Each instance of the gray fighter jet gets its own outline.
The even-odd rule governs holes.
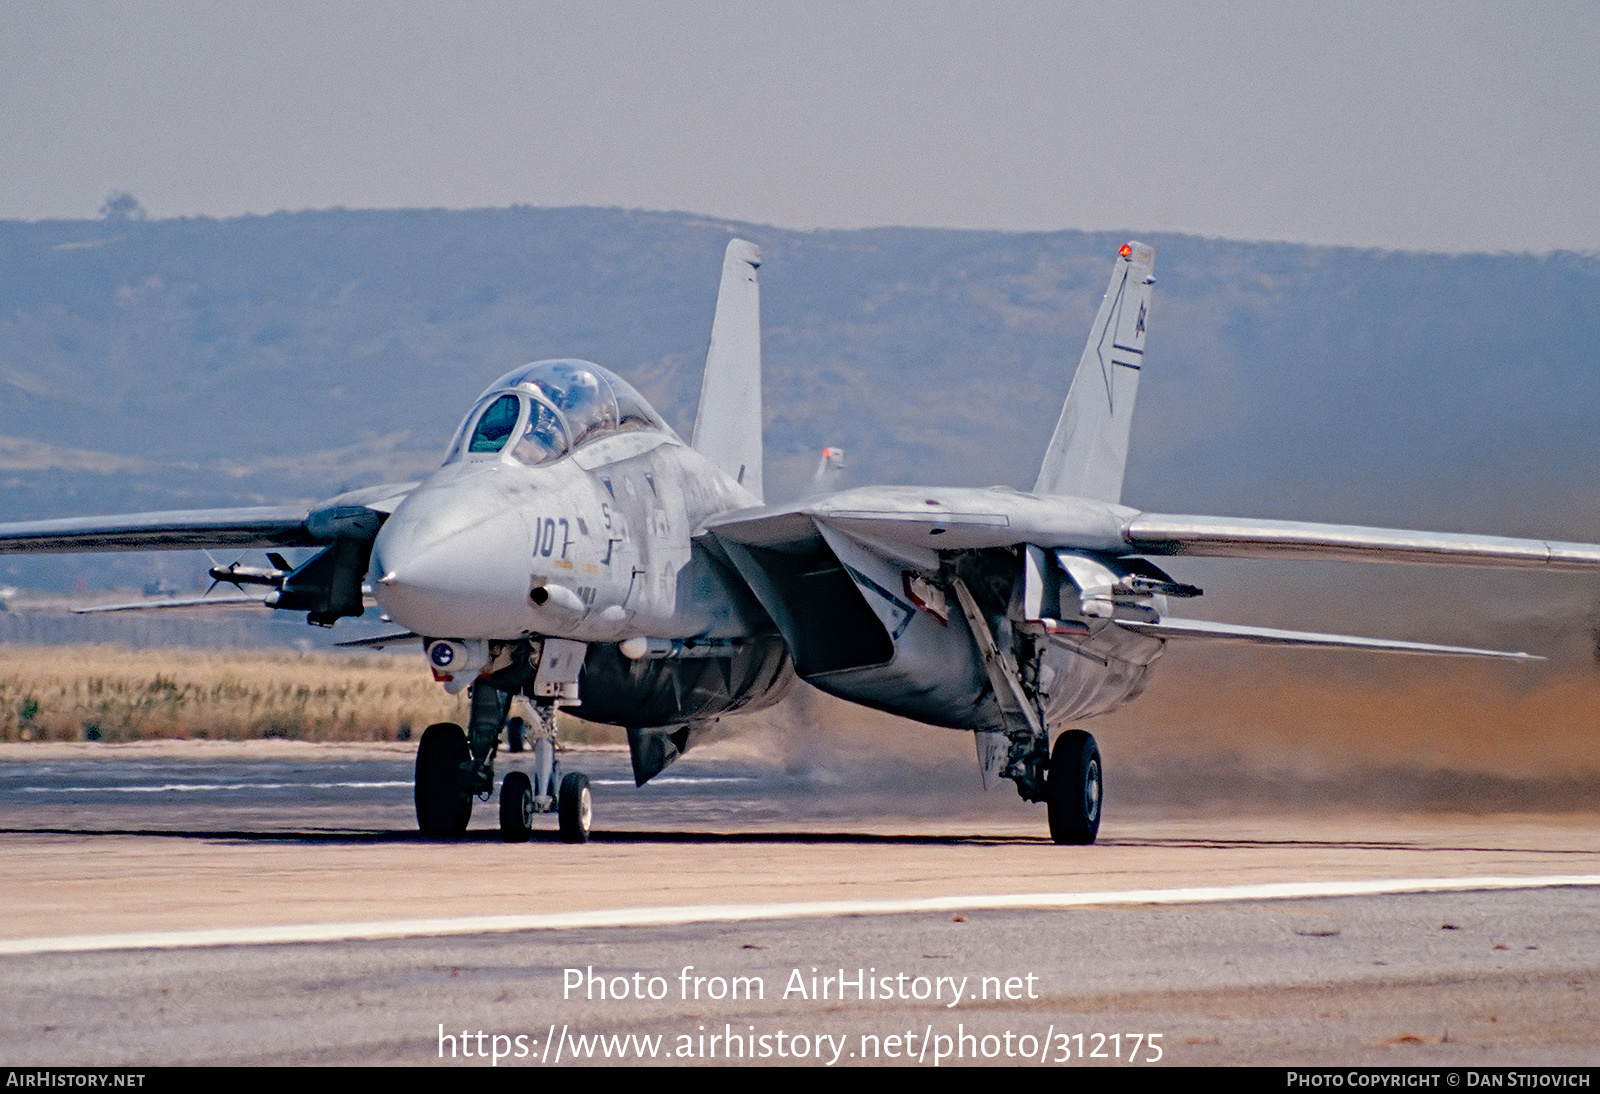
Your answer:
[[[0,524],[0,552],[230,547],[268,549],[271,568],[214,567],[213,576],[276,610],[303,611],[315,625],[363,614],[368,594],[403,633],[352,645],[415,642],[446,689],[470,689],[469,725],[435,724],[420,739],[414,796],[421,830],[445,837],[465,830],[474,799],[492,796],[497,748],[532,741],[534,774],[508,773],[500,790],[500,826],[507,839],[527,839],[536,812],[556,812],[564,839],[586,840],[593,811],[586,777],[558,770],[555,710],[626,728],[638,784],[661,772],[713,719],[774,704],[798,677],[836,696],[933,725],[973,732],[984,783],[1010,778],[1023,798],[1045,804],[1056,843],[1092,843],[1100,825],[1102,778],[1096,741],[1076,724],[1134,699],[1167,641],[1200,639],[1526,659],[1526,654],[1205,622],[1169,615],[1168,602],[1200,595],[1149,560],[1164,555],[1323,559],[1561,570],[1600,570],[1600,545],[1262,520],[1142,513],[1119,503],[1152,296],[1154,250],[1135,241],[1122,246],[1033,490],[883,486],[824,492],[838,458],[826,455],[813,495],[792,504],[764,505],[757,247],[738,239],[728,245],[693,436],[686,444],[626,381],[594,363],[542,360],[495,380],[466,415],[440,468],[424,481],[352,491],[313,507],[174,512]],[[290,566],[282,549],[320,547],[308,561]]]

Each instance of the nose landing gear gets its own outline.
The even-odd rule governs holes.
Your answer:
[[[580,773],[570,773],[562,779],[559,797],[559,830],[562,841],[570,843],[588,842],[592,821],[592,796],[587,776]]]
[[[535,814],[558,813],[560,837],[567,842],[585,842],[589,838],[593,810],[588,778],[575,772],[563,775],[556,757],[556,705],[577,702],[578,674],[583,663],[583,644],[546,639],[536,643],[490,644],[490,669],[470,686],[470,715],[466,729],[450,722],[430,726],[419,743],[415,772],[415,800],[419,827],[426,836],[459,837],[469,824],[474,796],[488,801],[494,789],[494,763],[502,737],[513,754],[528,748],[532,753],[528,771],[510,771],[502,783],[499,814],[501,836],[510,843],[529,840]],[[521,707],[521,714],[512,715],[514,701]]]
[[[536,719],[528,727],[532,763],[530,772],[512,771],[505,776],[500,792],[499,825],[502,840],[523,843],[531,837],[535,815],[558,813],[560,838],[567,843],[580,843],[589,840],[593,814],[592,794],[587,776],[576,772],[563,775],[556,757],[554,703],[535,703]],[[450,839],[466,833],[475,799],[486,775],[492,788],[493,751],[482,760],[473,760],[467,733],[457,724],[441,723],[429,727],[422,736],[416,759],[414,793],[419,828],[424,835]]]
[[[500,802],[500,833],[505,842],[524,842],[530,838],[533,817],[538,814],[558,813],[560,838],[568,843],[587,842],[592,822],[592,796],[587,777],[579,772],[562,775],[556,756],[555,731],[555,707],[553,703],[536,703],[535,708],[536,719],[528,726],[533,762],[529,773],[514,771],[506,775],[502,784]]]
[[[532,829],[532,820],[535,813],[534,797],[531,783],[526,773],[515,771],[508,774],[502,783],[499,814],[501,838],[507,842],[524,842],[529,839]]]

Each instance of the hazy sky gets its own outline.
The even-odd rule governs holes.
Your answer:
[[[0,218],[91,217],[111,190],[131,191],[158,218],[328,207],[598,205],[683,210],[795,228],[903,224],[1020,229],[1106,228],[1438,250],[1600,250],[1600,3],[1095,3],[501,3],[214,3],[3,0],[0,4]]]

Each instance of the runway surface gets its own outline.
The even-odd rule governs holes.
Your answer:
[[[1126,1063],[1131,1040],[1104,1041],[1121,1055],[1093,1058],[1094,1034],[1161,1034],[1161,1063],[1592,1063],[1600,1059],[1600,887],[1562,887],[1283,900],[1260,888],[1221,904],[1063,906],[1094,894],[1427,879],[1473,889],[1472,879],[1600,878],[1600,815],[1305,812],[1172,817],[1146,805],[1111,811],[1094,848],[1052,846],[1037,811],[1001,795],[775,767],[735,753],[690,756],[645,790],[634,790],[622,752],[570,753],[596,783],[596,841],[583,847],[557,843],[553,827],[525,846],[498,842],[492,803],[480,805],[467,841],[441,844],[416,837],[410,799],[411,751],[403,746],[310,746],[264,741],[255,745],[10,746],[0,758],[0,947],[0,966],[17,1002],[0,1016],[0,1053],[8,1063],[144,1064],[185,1061],[439,1062],[490,1063],[464,1054],[462,1032],[506,1035],[510,1064],[536,1062],[569,1035],[690,1036],[688,1063],[710,1056],[694,1039],[704,1032],[756,1034],[843,1037],[881,1063],[928,1063],[976,1029],[998,1040],[970,1043],[984,1063],[1022,1063],[1019,1038],[1032,1036],[1036,1063]],[[981,999],[783,999],[791,973],[853,977],[858,969],[1002,985],[1031,975],[1033,996]],[[344,941],[65,952],[62,940],[153,932],[259,932],[310,925]],[[484,916],[644,925],[395,938],[339,931],[340,926],[434,919],[477,932]],[[660,977],[661,999],[563,999],[564,969],[592,967],[603,977]],[[684,965],[711,977],[758,976],[768,994],[758,1000],[680,999]],[[940,910],[867,916],[820,914],[814,905],[909,907],[932,900]],[[694,915],[693,908],[766,906],[763,917]],[[1029,894],[1059,897],[1056,908],[1003,907]],[[679,910],[675,921],[628,918],[648,908]],[[1090,1041],[1051,1042],[1063,1029]],[[769,918],[809,904],[804,918]]]

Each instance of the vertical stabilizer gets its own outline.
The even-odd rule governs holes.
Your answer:
[[[759,248],[747,241],[734,238],[727,247],[691,445],[743,485],[759,501],[763,500],[762,398],[761,389],[759,295],[756,270],[761,261]]]
[[[1142,360],[1153,276],[1154,249],[1135,241],[1123,245],[1106,294],[1099,310],[1034,487],[1034,493],[1085,497],[1115,503],[1120,501],[1132,419]]]

